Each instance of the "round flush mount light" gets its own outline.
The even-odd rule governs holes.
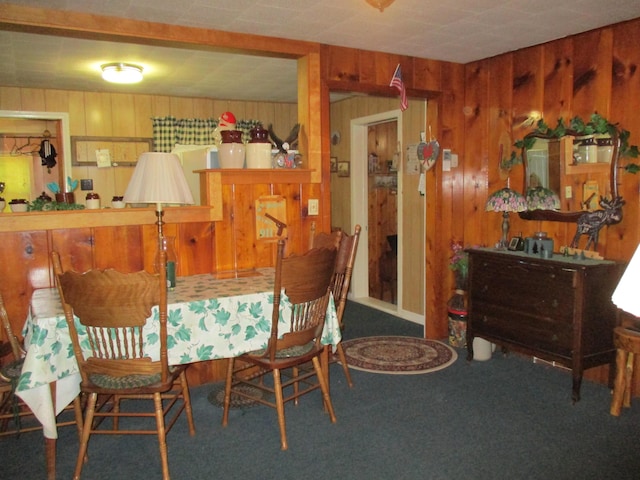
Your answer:
[[[391,5],[395,0],[366,0],[367,3],[376,8],[381,12],[383,12],[385,8]]]
[[[108,64],[101,65],[102,73],[102,78],[106,81],[114,83],[127,84],[140,82],[143,78],[142,72],[143,68],[137,65],[124,63],[110,63]]]

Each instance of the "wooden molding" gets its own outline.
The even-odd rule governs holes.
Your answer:
[[[45,212],[39,211],[20,213],[0,213],[0,232],[13,232],[47,230],[99,227],[155,224],[157,220],[154,207],[139,208],[54,211]],[[216,207],[202,206],[190,206],[188,207],[164,207],[164,223],[171,223],[213,222],[223,219],[221,206]]]

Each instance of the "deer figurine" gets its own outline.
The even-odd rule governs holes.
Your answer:
[[[598,239],[600,229],[606,225],[618,224],[622,219],[622,207],[626,202],[619,196],[609,199],[601,197],[599,203],[603,210],[598,210],[583,213],[578,219],[576,233],[571,244],[571,248],[577,248],[581,235],[587,235],[588,239],[585,248],[587,251],[592,244],[595,251],[597,247]]]

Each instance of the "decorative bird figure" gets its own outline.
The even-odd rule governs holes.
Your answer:
[[[296,150],[298,145],[298,137],[300,128],[300,124],[298,123],[293,127],[288,136],[284,141],[277,136],[273,130],[272,124],[269,124],[268,128],[269,136],[272,142],[279,151],[286,154],[290,150]]]

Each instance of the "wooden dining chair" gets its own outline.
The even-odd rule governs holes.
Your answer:
[[[64,311],[81,377],[81,391],[88,395],[82,435],[74,476],[80,478],[89,439],[92,434],[135,434],[158,435],[163,479],[169,479],[169,474],[166,436],[182,412],[186,412],[190,435],[195,433],[185,365],[169,366],[167,355],[167,297],[166,272],[163,267],[160,274],[153,275],[146,272],[122,273],[112,269],[93,270],[83,273],[68,271],[58,275]],[[152,340],[159,343],[159,359],[153,360],[145,354],[145,343],[151,341],[143,335],[143,328],[155,305],[159,306],[157,337]],[[120,429],[121,417],[155,418],[155,428]],[[122,411],[120,402],[125,399],[144,399],[153,401],[153,411]],[[97,403],[98,395],[110,397],[110,401]],[[166,257],[161,250],[161,264],[166,264]],[[79,330],[86,333],[86,337],[79,337]],[[111,418],[112,422],[104,422],[104,418]],[[73,315],[78,318],[78,329]]]
[[[354,231],[353,235],[349,235],[343,234],[339,245],[334,275],[332,279],[331,286],[341,332],[344,332],[344,314],[358,246],[361,229],[360,225],[356,225]],[[336,348],[336,352],[342,366],[343,371],[349,387],[353,385],[342,343],[341,341]]]
[[[29,408],[15,393],[23,367],[25,351],[21,343],[14,333],[5,307],[3,298],[0,292],[0,318],[7,341],[0,342],[0,356],[1,360],[0,371],[0,436],[5,436],[33,431],[42,430],[42,427]],[[76,397],[73,403],[66,410],[74,409],[75,416],[70,420],[68,415],[61,413],[57,426],[61,427],[71,425],[77,425],[79,435],[82,427],[82,412],[80,398]]]
[[[311,226],[309,241],[309,249],[316,248],[333,248],[338,249],[343,236],[342,230],[338,229],[333,230],[331,233],[321,232],[316,232],[316,225],[314,221]]]
[[[332,424],[336,421],[327,382],[323,374],[319,359],[324,347],[320,342],[330,295],[329,290],[335,264],[336,250],[323,248],[311,250],[300,256],[293,255],[284,258],[285,240],[278,241],[270,337],[266,347],[258,351],[253,351],[229,360],[226,381],[222,425],[227,427],[231,395],[243,397],[276,409],[280,430],[281,450],[287,450],[287,442],[284,407],[286,403],[319,388]],[[286,319],[291,330],[281,336],[279,329],[280,308],[282,291],[291,303],[291,317]],[[298,374],[281,379],[281,370],[299,366],[310,361],[314,364],[312,370],[298,370]],[[273,374],[273,383],[264,381],[264,375]],[[304,388],[297,388],[299,382]]]
[[[331,287],[341,331],[344,332],[344,323],[343,318],[357,251],[361,229],[360,225],[356,225],[353,235],[349,236],[341,231],[334,231],[331,233],[321,233],[316,234],[313,230],[310,242],[311,247],[320,247],[324,246],[328,248],[334,247],[338,250],[334,275],[331,282]],[[341,342],[336,347],[337,358],[340,362],[349,387],[354,387],[349,370],[347,360]],[[331,363],[336,362],[336,356],[331,356]]]

